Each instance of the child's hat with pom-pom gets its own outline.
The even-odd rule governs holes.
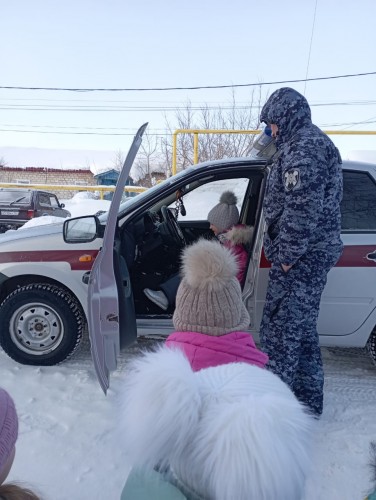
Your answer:
[[[221,245],[218,241],[210,240],[199,240],[198,242],[186,248],[183,253],[181,270],[182,278],[176,297],[176,307],[173,318],[174,328],[179,331],[192,331],[217,336],[236,331],[244,330],[249,326],[250,320],[248,313],[242,300],[241,288],[237,277],[238,267],[236,258],[229,249]]]
[[[212,208],[207,216],[207,220],[213,225],[221,232],[223,232],[229,229],[233,226],[238,223],[239,219],[239,213],[238,209],[236,205],[237,201],[235,194],[231,191],[224,191],[220,197],[219,203]]]

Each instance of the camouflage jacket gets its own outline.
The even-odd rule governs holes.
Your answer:
[[[331,140],[319,128],[312,124],[310,107],[304,96],[290,88],[281,88],[272,94],[262,109],[260,120],[268,124],[276,124],[278,128],[278,135],[276,139],[277,154],[271,169],[264,204],[266,227],[264,246],[266,257],[273,262],[293,265],[301,257],[309,252],[319,250],[340,255],[342,244],[340,237],[341,225],[340,203],[342,198],[342,187],[343,183],[340,154]]]

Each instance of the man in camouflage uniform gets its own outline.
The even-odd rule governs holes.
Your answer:
[[[264,239],[264,249],[266,257],[272,263],[260,334],[262,348],[270,356],[269,368],[289,385],[299,399],[307,405],[315,415],[321,415],[323,407],[323,370],[317,330],[317,321],[321,296],[327,280],[327,274],[340,257],[343,246],[340,238],[341,224],[340,203],[342,196],[342,182],[341,159],[338,151],[332,142],[319,128],[312,124],[310,107],[304,96],[290,88],[281,88],[272,94],[262,109],[260,120],[271,126],[276,142],[277,151],[268,182],[264,205],[266,228]]]

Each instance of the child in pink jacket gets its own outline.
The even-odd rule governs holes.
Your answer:
[[[176,331],[168,337],[166,343],[168,347],[182,349],[188,359],[194,371],[227,363],[242,362],[264,367],[268,360],[268,356],[257,348],[251,335],[246,330],[251,320],[242,300],[241,288],[237,278],[238,266],[236,258],[232,251],[214,241],[201,240],[185,249],[182,258],[182,279],[176,296],[176,307],[173,317],[173,321]]]
[[[238,267],[237,278],[242,286],[246,274],[248,259],[248,252],[246,247],[250,244],[253,232],[253,228],[243,224],[239,224],[239,212],[237,206],[237,198],[232,191],[226,191],[221,194],[219,202],[209,212],[207,218],[211,229],[220,243],[230,250],[235,255]],[[155,290],[148,288],[144,288],[144,293],[149,300],[165,311],[176,303],[176,296],[181,277],[178,272],[159,285],[160,290]]]
[[[208,214],[207,219],[210,224],[210,228],[214,233],[221,244],[231,250],[236,257],[238,266],[237,278],[242,285],[243,283],[248,260],[248,253],[246,247],[251,241],[253,231],[252,227],[238,223],[239,219],[239,212],[237,206],[237,198],[232,191],[226,191],[221,194],[219,203],[212,208]]]

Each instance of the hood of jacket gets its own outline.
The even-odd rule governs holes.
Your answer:
[[[169,347],[182,349],[189,360],[194,371],[223,364],[234,362],[243,362],[256,365],[260,367],[264,367],[268,360],[268,356],[257,348],[252,337],[249,333],[238,331],[219,336],[213,336],[195,332],[181,332],[177,331],[170,335],[165,343]]]
[[[312,123],[311,118],[311,111],[308,103],[305,97],[294,89],[287,87],[279,89],[272,93],[268,100],[263,107],[260,116],[260,121],[269,125],[274,124],[278,126],[278,135],[275,142],[277,146],[290,139],[303,127]]]
[[[234,245],[245,245],[250,244],[253,233],[253,227],[248,226],[243,224],[239,224],[234,226],[223,234],[223,239],[230,241]]]

